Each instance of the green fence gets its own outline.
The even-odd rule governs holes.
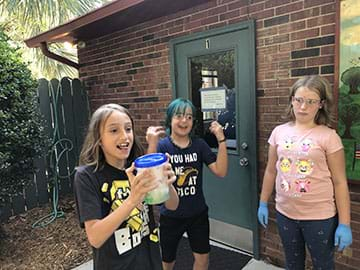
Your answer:
[[[5,220],[13,215],[19,214],[45,203],[48,203],[53,197],[54,186],[56,185],[59,196],[72,192],[72,185],[74,173],[74,169],[77,164],[79,154],[88,123],[89,115],[89,110],[87,96],[79,79],[74,79],[64,78],[60,80],[54,79],[50,81],[43,79],[39,80],[38,94],[40,110],[46,120],[46,124],[45,129],[52,141],[53,145],[48,156],[35,160],[37,171],[32,177],[33,179],[32,184],[25,189],[23,195],[19,195],[11,197],[10,202],[0,209],[0,219]]]

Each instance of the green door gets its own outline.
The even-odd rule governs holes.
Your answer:
[[[217,178],[205,167],[204,172],[204,190],[209,209],[211,232],[211,238],[231,246],[253,253],[256,258],[258,254],[258,230],[256,218],[257,200],[256,120],[255,65],[254,22],[250,21],[245,23],[229,26],[225,28],[208,31],[176,39],[171,41],[172,73],[174,97],[180,97],[189,98],[198,109],[196,117],[196,134],[204,138],[216,153],[217,143],[215,138],[208,130],[209,124],[216,118],[223,126],[226,137],[229,161],[229,168],[227,176],[223,179]]]

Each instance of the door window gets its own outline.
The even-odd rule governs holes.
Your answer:
[[[196,118],[196,134],[206,140],[210,147],[217,148],[218,146],[216,138],[209,130],[209,126],[212,121],[216,120],[223,126],[226,139],[227,149],[236,149],[236,102],[235,79],[234,50],[228,50],[226,51],[193,57],[189,58],[190,64],[190,69],[191,99],[197,109]],[[201,90],[206,90],[207,88],[212,89],[225,89],[225,100],[226,108],[203,111],[201,109]]]

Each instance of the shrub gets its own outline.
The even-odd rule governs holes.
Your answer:
[[[47,145],[49,141],[45,135],[37,100],[37,83],[31,76],[31,72],[21,60],[21,55],[16,48],[11,47],[9,39],[0,28],[0,134],[0,204],[4,202],[9,196],[22,193],[24,187],[33,181],[32,175],[35,170],[33,162],[34,158],[39,157]]]

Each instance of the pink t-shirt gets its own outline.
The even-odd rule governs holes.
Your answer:
[[[276,165],[277,170],[276,183],[276,208],[279,212],[292,219],[301,220],[315,220],[324,219],[332,217],[336,214],[336,210],[334,198],[334,190],[330,172],[327,163],[327,155],[335,152],[343,148],[342,142],[336,131],[323,125],[319,125],[309,130],[301,131],[295,128],[293,123],[289,122],[278,126],[274,129],[268,141],[269,144],[277,148],[278,159]]]

